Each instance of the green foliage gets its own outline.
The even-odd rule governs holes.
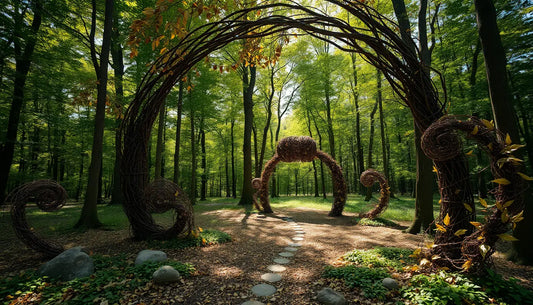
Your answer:
[[[62,282],[40,276],[34,271],[27,272],[15,277],[0,279],[0,301],[9,305],[12,299],[33,293],[40,296],[42,304],[89,304],[97,300],[107,300],[109,304],[118,303],[125,291],[131,291],[150,282],[153,272],[163,265],[170,265],[180,272],[184,276],[190,276],[196,269],[190,264],[184,264],[176,261],[156,262],[150,262],[137,266],[126,259],[125,255],[115,256],[116,257],[100,256],[94,256],[95,273],[88,277]]]
[[[485,304],[489,303],[489,298],[485,292],[477,285],[467,278],[461,275],[442,272],[429,275],[422,274],[414,276],[411,280],[408,286],[402,289],[402,296],[415,304],[440,304],[444,305],[451,304]]]
[[[413,251],[409,249],[396,248],[392,247],[376,247],[376,248],[365,250],[354,250],[343,255],[343,260],[354,263],[358,265],[370,267],[385,268],[400,269],[407,264],[416,263],[413,258],[409,257]]]
[[[164,249],[180,249],[189,247],[202,246],[224,243],[226,242],[230,242],[232,239],[230,235],[224,232],[216,230],[205,230],[196,237],[192,236],[193,235],[187,237],[169,240],[152,240],[148,242],[149,247]]]
[[[361,218],[356,218],[357,223],[360,225],[364,226],[385,227],[396,227],[394,228],[400,227],[400,225],[392,221],[382,218],[371,219],[367,218],[359,219]]]
[[[500,275],[489,269],[485,275],[480,277],[475,278],[476,282],[483,287],[484,290],[492,297],[496,298],[500,302],[504,304],[533,304],[533,292],[517,284],[517,280],[513,278],[506,280]]]
[[[376,298],[380,299],[384,297],[387,291],[387,289],[382,284],[382,280],[390,275],[388,272],[381,268],[358,267],[353,265],[349,265],[336,268],[335,267],[327,266],[323,272],[322,276],[326,278],[332,278],[343,279],[346,285],[351,288],[357,287],[362,289],[362,290],[366,298]]]

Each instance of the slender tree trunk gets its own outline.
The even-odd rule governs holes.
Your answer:
[[[503,132],[509,135],[513,143],[520,144],[520,139],[517,118],[507,77],[505,51],[502,44],[497,23],[496,11],[492,0],[474,0],[479,34],[483,51],[490,96],[494,119],[496,127]],[[513,243],[514,252],[513,255],[518,261],[529,265],[533,264],[533,224],[533,206],[526,203],[524,211],[524,220],[518,223],[514,231],[514,235],[519,241]]]
[[[158,130],[156,147],[155,166],[155,178],[163,178],[163,166],[164,144],[165,140],[164,139],[164,135],[166,115],[166,106],[164,101],[160,110],[158,124]]]
[[[114,4],[114,0],[105,0],[105,12],[104,29],[102,41],[102,48],[100,54],[100,61],[99,66],[96,57],[96,51],[94,43],[94,38],[96,23],[96,0],[92,0],[93,10],[93,15],[91,31],[92,35],[91,45],[92,45],[91,51],[97,77],[97,103],[95,119],[95,126],[93,136],[93,143],[91,157],[91,161],[89,167],[89,176],[85,200],[80,217],[75,227],[80,227],[95,228],[101,225],[97,215],[98,180],[100,175],[100,165],[102,161],[103,139],[104,132],[105,104],[107,96],[107,83],[108,79],[107,71],[109,60],[110,44],[111,40],[112,24]]]
[[[261,174],[261,168],[259,164],[258,141],[257,134],[257,130],[254,121],[252,128],[253,141],[254,153],[254,177],[258,178]]]
[[[177,106],[177,111],[176,134],[175,142],[174,161],[174,165],[173,182],[179,185],[180,173],[180,147],[181,129],[182,117],[183,99],[184,85],[183,81],[179,81],[179,86]]]
[[[121,147],[117,144],[120,143],[120,134],[119,130],[122,120],[122,115],[124,103],[124,96],[123,81],[124,73],[123,50],[120,41],[120,34],[118,30],[119,24],[119,10],[114,10],[112,42],[111,47],[111,52],[113,63],[115,92],[116,99],[115,104],[116,102],[115,108],[119,109],[117,117],[115,120],[115,160],[113,174],[113,186],[110,204],[123,204],[124,198],[121,187],[121,178],[120,165],[122,161]]]
[[[364,187],[359,180],[359,178],[365,169],[364,162],[364,156],[362,143],[361,138],[360,117],[359,102],[358,79],[357,69],[356,62],[356,54],[352,52],[351,56],[352,70],[352,80],[351,85],[354,102],[355,114],[355,133],[357,166],[354,165],[354,168],[357,168],[355,179],[357,182],[356,184],[360,194],[363,194],[365,188]]]
[[[232,182],[232,197],[234,198],[238,197],[236,195],[236,185],[235,166],[235,161],[234,148],[235,144],[234,137],[234,126],[235,122],[233,118],[232,117],[230,130],[231,136],[231,162]]]
[[[13,85],[13,94],[9,116],[7,130],[4,144],[0,146],[0,175],[0,205],[4,200],[11,166],[13,161],[14,151],[20,117],[20,113],[24,102],[24,93],[27,76],[31,66],[33,54],[37,40],[37,34],[41,25],[42,19],[42,5],[41,1],[35,1],[34,8],[34,15],[24,49],[19,43],[23,36],[23,15],[15,16],[15,37],[14,41],[15,49],[15,77]],[[18,12],[18,8],[14,10],[16,15]]]
[[[381,88],[378,88],[378,95],[376,103],[374,105],[373,109],[370,114],[369,135],[369,142],[367,158],[367,164],[368,168],[372,168],[373,166],[373,142],[375,127],[375,118],[375,114],[377,110],[377,107],[379,103],[379,99],[381,98]],[[372,198],[372,186],[368,187],[367,187],[365,199],[363,200],[368,201]],[[379,83],[377,85],[381,86]]]
[[[244,160],[243,171],[243,185],[241,197],[238,205],[252,205],[253,201],[253,195],[254,191],[251,184],[252,176],[252,160],[251,141],[253,121],[253,94],[256,78],[256,67],[244,67],[242,76],[243,82],[243,92],[244,114],[245,121],[244,124],[243,151]]]
[[[316,165],[315,160],[312,161],[314,180],[314,197],[319,197],[318,181],[318,177]],[[311,127],[311,119],[309,110],[306,112],[307,116],[307,124],[309,135],[312,139],[313,135]]]
[[[325,178],[324,171],[323,162],[320,163],[321,182],[321,189],[323,194],[323,198],[326,199],[327,197],[326,193]],[[316,120],[314,120],[315,129],[316,129],[318,137],[319,137],[319,149],[322,150],[322,137],[316,122]]]
[[[200,201],[204,201],[206,200],[207,190],[207,170],[206,165],[207,167],[206,156],[206,150],[205,133],[204,122],[203,118],[201,119],[200,128],[201,153],[202,154],[201,159],[201,167],[202,171],[201,178],[201,186]]]
[[[225,168],[226,186],[226,197],[231,197],[231,189],[229,171],[228,157],[226,154],[225,159]],[[227,152],[226,153],[227,155]]]
[[[389,184],[390,189],[392,185],[390,175],[389,161],[388,154],[387,143],[387,139],[385,135],[385,124],[384,119],[383,108],[382,104],[383,104],[381,91],[381,87],[382,77],[381,72],[378,68],[377,72],[378,92],[378,104],[379,114],[381,143],[382,151],[383,173],[385,177]],[[390,197],[394,197],[392,190],[388,190],[390,191]]]
[[[190,189],[189,198],[192,204],[196,204],[197,190],[197,182],[196,173],[197,169],[196,152],[195,126],[195,114],[194,109],[191,109],[190,118],[190,124],[191,134],[190,138],[191,152],[191,168]]]

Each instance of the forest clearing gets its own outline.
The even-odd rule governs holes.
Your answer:
[[[529,1],[491,0],[321,0],[303,1],[147,0],[8,0],[0,3],[0,193],[2,257],[0,263],[0,299],[6,304],[387,304],[533,304],[531,279],[533,259],[533,207],[530,199],[533,163],[532,90],[533,3]]]

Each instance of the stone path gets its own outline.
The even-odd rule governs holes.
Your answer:
[[[261,275],[261,280],[267,283],[258,284],[252,287],[252,293],[258,297],[269,297],[276,293],[277,289],[273,284],[280,281],[283,277],[281,273],[285,272],[288,268],[284,266],[290,264],[290,258],[294,257],[298,250],[302,245],[305,235],[303,228],[290,217],[282,217],[283,220],[293,228],[295,234],[292,238],[292,241],[288,243],[288,246],[283,249],[284,251],[279,253],[273,260],[275,264],[267,266],[268,273]],[[248,300],[240,305],[260,305],[265,303],[254,300]],[[264,215],[259,214],[258,218],[264,218]]]

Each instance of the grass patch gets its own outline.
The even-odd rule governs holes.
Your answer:
[[[367,218],[360,218],[356,217],[355,219],[357,224],[364,226],[383,227],[387,227],[398,228],[402,227],[402,226],[395,222],[382,218],[371,219]]]
[[[365,250],[354,250],[343,255],[342,260],[361,266],[377,268],[385,268],[397,271],[402,269],[406,265],[417,263],[416,260],[410,256],[414,250],[390,247],[376,247],[376,248]]]
[[[148,246],[152,248],[163,249],[181,249],[189,247],[202,246],[218,244],[229,242],[232,240],[230,235],[224,232],[216,230],[203,230],[197,237],[191,236],[186,237],[177,239],[167,240],[154,240],[148,241]]]
[[[332,278],[343,279],[345,284],[346,285],[351,288],[357,287],[361,289],[365,297],[373,299],[383,299],[387,291],[387,289],[383,286],[381,281],[385,278],[389,276],[388,272],[381,268],[358,267],[353,265],[350,265],[337,268],[329,266],[324,269],[323,277]]]
[[[195,270],[191,264],[185,264],[175,261],[157,262],[150,262],[137,266],[127,260],[125,255],[110,257],[94,255],[95,273],[89,277],[63,282],[39,276],[35,271],[30,271],[14,277],[0,279],[0,300],[6,305],[14,302],[17,298],[23,304],[33,298],[35,304],[69,304],[78,305],[90,304],[107,300],[109,304],[119,303],[125,291],[133,291],[137,288],[144,286],[151,281],[153,272],[163,265],[170,265],[180,272],[181,276],[190,276]]]

